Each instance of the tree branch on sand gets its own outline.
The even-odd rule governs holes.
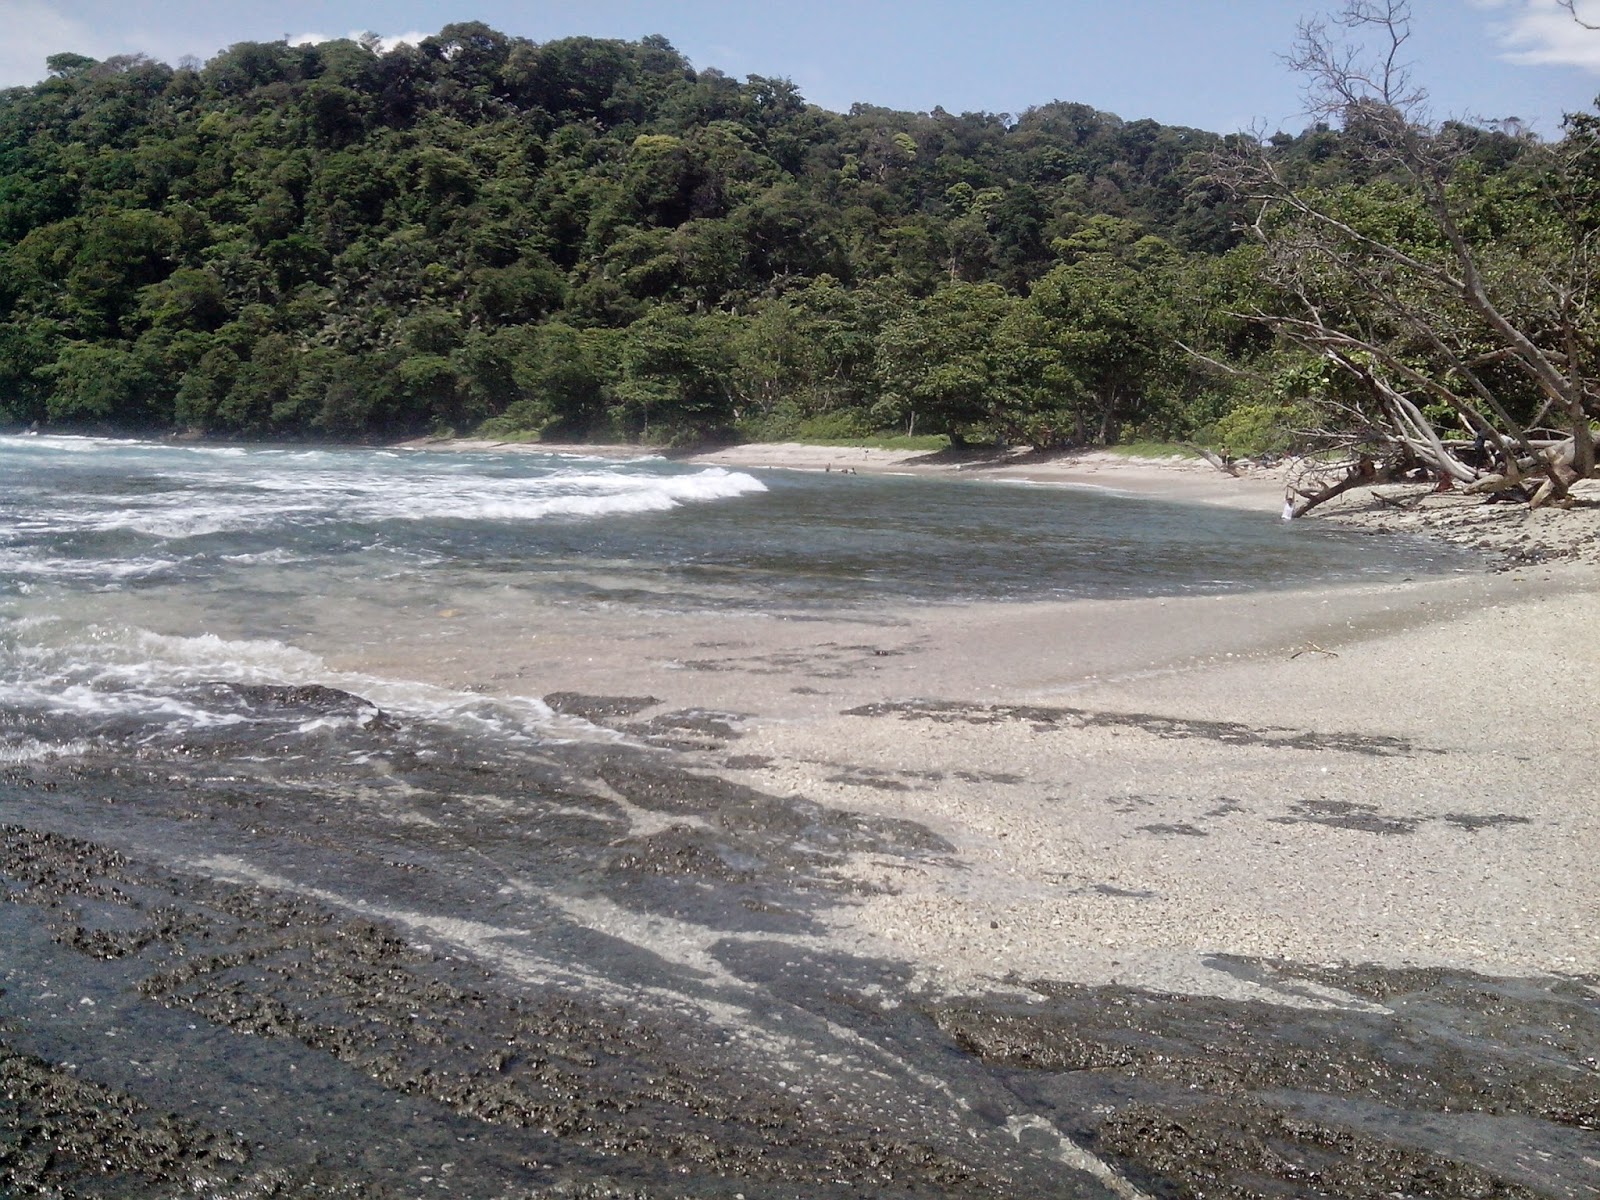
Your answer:
[[[1238,137],[1213,159],[1213,178],[1248,209],[1245,231],[1260,248],[1273,299],[1239,316],[1272,329],[1280,338],[1330,364],[1333,383],[1317,401],[1334,436],[1361,432],[1338,482],[1292,493],[1287,515],[1300,516],[1344,491],[1422,471],[1472,492],[1512,491],[1532,482],[1531,503],[1565,502],[1572,483],[1597,473],[1592,418],[1600,413],[1600,324],[1592,301],[1600,239],[1600,117],[1570,117],[1561,142],[1544,144],[1510,122],[1489,131],[1455,122],[1434,123],[1403,59],[1411,26],[1406,0],[1349,0],[1335,17],[1303,23],[1289,64],[1306,77],[1311,114],[1339,126],[1354,155],[1351,179],[1317,173],[1256,138]],[[1561,423],[1560,440],[1534,439],[1527,429],[1547,418]],[[1484,171],[1487,155],[1513,170]]]

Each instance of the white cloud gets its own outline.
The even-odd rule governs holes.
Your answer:
[[[118,52],[118,48],[95,33],[91,26],[55,11],[56,6],[32,0],[0,0],[0,24],[7,32],[0,40],[0,85],[5,87],[35,83],[47,75],[45,60],[50,55],[66,52],[80,53],[101,59]]]
[[[378,35],[377,44],[380,51],[386,53],[403,44],[415,46],[431,35],[418,30],[394,35]],[[287,40],[292,45],[310,44],[314,45],[334,40],[334,36],[315,32],[310,32],[291,36]],[[367,35],[367,31],[353,30],[342,36],[353,41],[359,41]]]
[[[44,0],[0,0],[0,88],[34,84],[47,76],[46,58],[67,51],[99,59],[140,52],[174,65],[185,55],[194,54],[204,60],[221,47],[195,47],[184,34],[174,31],[109,31],[59,11],[66,6]],[[385,53],[402,44],[416,45],[430,35],[419,30],[379,36],[378,48]],[[290,44],[318,44],[338,36],[311,31],[288,37]],[[364,32],[355,29],[345,36],[358,40]]]
[[[1577,0],[1575,8],[1577,18],[1556,0],[1470,0],[1474,7],[1505,13],[1505,19],[1495,23],[1494,32],[1507,50],[1501,57],[1512,64],[1536,66],[1576,66],[1600,74],[1600,29],[1585,28],[1585,24],[1600,26],[1600,0]]]
[[[433,34],[417,31],[412,31],[390,36],[380,36],[379,43],[382,50],[388,52],[403,44],[414,46]]]

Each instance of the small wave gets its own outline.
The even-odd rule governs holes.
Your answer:
[[[598,454],[552,451],[547,456],[553,459],[570,462],[597,462],[634,465],[639,464],[653,464],[667,461],[663,455],[644,455],[622,458]]]
[[[135,439],[121,439],[52,434],[30,434],[0,434],[0,447],[34,452],[47,451],[57,451],[71,453],[93,453],[111,449],[122,449],[151,444]]]
[[[271,639],[225,639],[212,634],[190,636],[162,634],[142,629],[72,628],[46,617],[15,622],[15,635],[0,647],[0,708],[72,718],[76,728],[93,728],[100,722],[133,720],[147,726],[151,736],[251,722],[257,717],[230,700],[231,693],[210,691],[204,686],[221,682],[250,685],[322,685],[357,697],[373,708],[408,718],[446,725],[465,733],[491,737],[503,743],[538,744],[553,738],[599,735],[587,723],[558,715],[536,697],[492,698],[419,682],[334,671],[318,656]],[[303,734],[349,722],[349,713],[295,722]]]
[[[92,681],[51,686],[49,681],[25,680],[15,685],[0,686],[0,702],[9,709],[43,713],[59,717],[71,717],[85,723],[130,720],[148,723],[167,729],[197,729],[239,724],[245,719],[236,713],[217,712],[186,701],[174,695],[142,688],[107,686],[113,681],[103,678]]]
[[[267,551],[252,553],[226,554],[220,556],[221,561],[234,565],[287,565],[306,561],[303,555],[284,549],[275,549]]]
[[[602,518],[669,511],[683,506],[718,502],[767,491],[766,485],[749,474],[712,467],[688,475],[567,467],[540,476],[504,477],[434,473],[427,474],[302,470],[226,483],[216,476],[174,477],[172,490],[108,506],[103,496],[57,497],[53,512],[28,514],[29,527],[100,534],[130,533],[167,542],[225,534],[254,533],[338,523],[378,524],[397,521],[412,523],[442,520],[511,524],[561,518]]]
[[[217,534],[257,531],[271,527],[278,512],[245,512],[227,505],[208,510],[203,509],[187,512],[160,512],[105,514],[91,526],[96,532],[128,531],[167,541],[178,541]]]
[[[16,741],[0,742],[0,764],[17,765],[48,760],[60,757],[70,757],[82,755],[90,749],[90,743],[79,738],[66,742],[46,742],[28,736]]]
[[[688,504],[709,502],[767,491],[766,486],[752,476],[714,468],[689,476],[635,476],[593,473],[546,480],[541,494],[522,496],[501,493],[418,498],[418,504],[397,507],[390,515],[396,519],[418,520],[444,518],[514,522],[566,516],[595,517],[666,511]]]
[[[132,559],[124,560],[96,559],[73,560],[58,558],[33,558],[18,552],[0,552],[0,573],[37,579],[55,579],[100,582],[122,582],[159,576],[180,566],[179,560],[168,558]]]
[[[511,523],[561,517],[599,517],[666,511],[688,504],[713,502],[767,491],[766,485],[751,475],[714,467],[686,475],[562,469],[542,477],[501,478],[445,473],[420,477],[383,475],[355,478],[343,473],[319,479],[302,477],[260,480],[254,485],[264,491],[297,496],[293,509],[303,515],[374,523],[382,521],[474,520]],[[290,511],[289,506],[266,501],[259,509],[263,516]]]
[[[56,713],[86,720],[131,717],[193,727],[238,721],[238,714],[212,711],[176,694],[186,685],[221,676],[249,682],[268,682],[275,674],[320,668],[320,659],[275,642],[227,641],[210,634],[184,638],[126,629],[78,628],[45,617],[16,621],[13,633],[0,647],[0,707]]]
[[[91,663],[97,660],[107,677],[129,685],[162,689],[219,679],[245,683],[312,683],[328,671],[320,657],[272,639],[225,639],[214,634],[186,635],[161,634],[141,629],[110,630],[96,629],[91,632],[92,642],[67,649],[89,649]]]
[[[77,533],[100,534],[133,533],[168,542],[220,533],[258,531],[281,525],[298,514],[316,511],[316,506],[273,498],[266,500],[251,495],[208,495],[177,488],[166,494],[108,505],[106,496],[59,495],[52,498],[52,509],[37,508],[17,518],[17,531],[33,537]]]

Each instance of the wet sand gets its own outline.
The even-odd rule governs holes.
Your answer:
[[[1238,993],[1238,981],[1198,966],[1214,952],[1510,973],[1600,973],[1600,888],[1589,865],[1600,834],[1589,756],[1600,740],[1600,714],[1584,704],[1564,706],[1557,737],[1545,687],[1513,685],[1560,645],[1562,671],[1592,678],[1600,647],[1577,632],[1600,627],[1600,578],[1588,567],[1549,567],[1407,584],[1238,596],[885,610],[852,618],[573,614],[546,628],[531,614],[516,637],[490,638],[468,618],[431,631],[437,682],[507,695],[536,678],[551,694],[629,696],[652,700],[614,726],[625,731],[699,712],[728,731],[703,750],[687,730],[682,753],[694,766],[770,792],[924,824],[958,848],[949,864],[851,864],[862,880],[894,888],[836,912],[833,933],[858,951],[907,958],[939,986],[977,986],[1008,973]]]
[[[1600,742],[1600,710],[1574,699],[1600,668],[1600,569],[1579,561],[1541,561],[1441,579],[1245,595],[1013,605],[913,606],[829,618],[568,613],[549,626],[530,613],[515,637],[489,638],[476,621],[434,630],[441,683],[508,692],[535,678],[557,691],[658,697],[658,712],[706,709],[734,717],[742,783],[926,823],[961,849],[957,866],[898,875],[896,892],[839,915],[839,937],[909,958],[944,985],[1023,970],[1073,981],[1232,987],[1192,966],[1212,952],[1523,973],[1600,973],[1600,878],[1587,868],[1600,839],[1591,753]],[[1099,455],[978,469],[1014,477],[1273,510],[1282,502],[1281,475],[1231,478],[1199,463]],[[743,468],[959,471],[903,452],[757,444],[698,456],[692,461]],[[1596,511],[1531,513],[1447,495],[1432,515],[1487,510],[1507,526],[1553,528],[1581,551]],[[1375,502],[1358,496],[1341,513],[1359,524]]]
[[[455,609],[396,617],[386,649],[328,656],[331,667],[542,700],[575,725],[548,778],[507,790],[495,764],[387,754],[414,803],[406,814],[323,777],[268,795],[214,782],[237,748],[195,749],[73,772],[13,771],[39,803],[9,806],[1,911],[14,991],[63,978],[62,1001],[0,1026],[0,1076],[13,1083],[0,1133],[0,1181],[69,1182],[90,1196],[223,1179],[221,1194],[486,1195],[1373,1196],[1590,1196],[1600,1186],[1600,816],[1592,764],[1600,714],[1583,696],[1600,666],[1600,571],[1578,558],[1437,579],[1251,595],[1015,605],[917,606],[791,617]],[[1100,461],[1002,468],[1067,483],[1276,510],[1282,480],[1234,480],[1197,467]],[[326,1105],[320,1161],[295,1154],[284,1109],[250,1097],[294,1071],[293,1105]],[[757,447],[700,458],[709,464],[817,469],[816,452]],[[178,1048],[117,1059],[102,1038],[112,1014]],[[140,771],[166,781],[167,797],[136,812],[102,799]],[[68,1172],[111,1112],[118,1173]],[[591,993],[579,965],[627,953],[633,983]],[[916,470],[880,452],[849,451],[822,466]],[[206,1098],[204,1121],[175,1103],[180,1086]],[[37,1152],[47,1132],[65,1146],[53,1168]],[[262,694],[258,704],[342,703]],[[421,1169],[398,1156],[415,1130]],[[98,1062],[92,1084],[65,1062]]]

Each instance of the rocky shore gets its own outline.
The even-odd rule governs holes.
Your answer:
[[[545,705],[562,734],[528,753],[396,719],[333,689],[218,686],[273,734],[250,740],[239,725],[0,767],[0,1193],[88,1196],[853,1197],[1503,1197],[1577,1200],[1600,1192],[1600,827],[1592,765],[1600,714],[1569,686],[1600,671],[1600,588],[1589,508],[1545,514],[1398,488],[1344,502],[1328,518],[1491,545],[1485,570],[1280,592],[1025,604],[921,604],[778,614],[529,606],[394,612],[379,645],[318,647],[330,669]],[[1281,507],[1282,477],[1104,456],[981,464],[859,450],[747,446],[695,458],[709,465],[973,475],[1261,508]]]

